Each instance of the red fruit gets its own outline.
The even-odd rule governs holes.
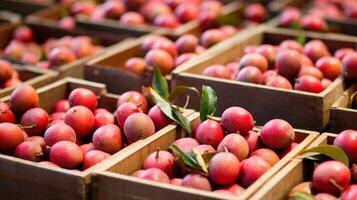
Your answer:
[[[8,61],[2,60],[0,58],[0,83],[3,83],[12,78],[12,73],[13,75],[14,70],[12,66]]]
[[[198,189],[202,190],[211,191],[212,189],[211,185],[208,179],[205,177],[199,174],[196,174],[192,173],[187,175],[183,178],[182,185],[182,186],[187,187]]]
[[[67,30],[71,30],[75,29],[76,25],[76,23],[75,18],[68,16],[66,17],[65,17],[60,20],[59,19],[58,25],[59,27]]]
[[[165,115],[161,110],[157,104],[156,106],[152,107],[149,111],[148,115],[152,120],[153,121],[155,126],[155,130],[160,130],[171,123],[173,121]]]
[[[166,183],[170,183],[170,180],[166,173],[160,169],[154,168],[148,168],[150,169],[143,170],[139,173],[136,176],[143,179],[154,181]]]
[[[208,119],[203,122],[198,126],[196,134],[196,139],[202,144],[206,144],[210,145],[215,148],[217,147],[222,140],[224,136],[224,132],[220,124],[217,122],[213,120]]]
[[[146,67],[146,63],[144,59],[142,58],[136,57],[135,57],[128,59],[125,63],[125,69],[132,72],[136,74],[142,75],[145,71]]]
[[[143,113],[147,113],[148,111],[148,103],[146,99],[143,95],[138,92],[134,91],[129,91],[124,93],[119,97],[119,98],[117,102],[117,107],[118,107],[122,104],[128,102],[134,103]]]
[[[48,125],[50,119],[48,113],[44,110],[41,108],[33,108],[26,111],[21,118],[21,125],[26,132],[27,133],[31,136],[36,135],[42,135],[46,129]]]
[[[21,114],[32,108],[37,107],[38,107],[39,103],[39,97],[36,91],[32,86],[26,84],[22,84],[18,86],[17,86],[15,90],[11,93],[10,100],[10,107],[12,111],[18,114]]]
[[[301,66],[302,67],[307,67],[305,66],[309,67],[314,66],[314,65],[310,58],[305,55],[302,55]]]
[[[71,7],[71,14],[74,16],[80,14],[86,15],[89,16],[94,12],[95,8],[95,4],[93,2],[89,1],[77,1],[76,3],[75,1]]]
[[[357,156],[355,152],[357,152],[357,131],[353,130],[349,129],[351,130],[345,130],[338,134],[334,141],[334,145],[342,149],[347,155],[348,156],[351,163],[356,163],[357,161]]]
[[[330,194],[326,193],[317,193],[319,194],[315,195],[315,200],[338,200],[336,197]]]
[[[310,58],[313,62],[315,62],[319,59],[323,57],[331,56],[330,55],[329,51],[328,53],[328,49],[326,46],[322,41],[318,40],[312,40],[305,44],[304,49],[304,54]]]
[[[68,169],[74,169],[76,168],[82,163],[83,159],[83,154],[81,150],[77,144],[67,141],[60,141],[53,145],[50,150],[50,161],[60,166],[61,167]]]
[[[349,53],[343,58],[342,63],[343,63],[342,68],[342,73],[347,79],[352,80],[356,80],[357,78],[357,53]]]
[[[237,81],[241,81],[251,83],[262,84],[263,82],[263,75],[262,73],[257,67],[253,66],[247,66],[245,67],[239,71],[237,77],[235,78]]]
[[[177,54],[176,44],[172,41],[168,39],[165,38],[165,39],[158,40],[153,44],[151,49],[159,49],[165,51],[171,55],[174,59],[176,57],[178,53]]]
[[[106,153],[102,151],[96,150],[92,150],[84,154],[83,161],[83,168],[84,170],[89,168],[101,162],[111,156],[109,155],[111,154]]]
[[[129,10],[136,10],[145,3],[145,0],[125,0],[123,1],[126,6]]]
[[[4,123],[0,123],[0,151],[5,152],[14,150],[16,146],[23,142],[24,141],[24,137],[22,131],[22,129],[17,126],[17,125],[5,122]]]
[[[144,18],[140,13],[134,12],[127,12],[123,14],[120,18],[120,22],[127,25],[140,25],[145,23],[145,19]]]
[[[182,184],[183,180],[180,178],[172,178],[174,179],[170,179],[170,184],[173,185],[182,186]]]
[[[251,130],[253,129],[255,123],[253,118],[251,114],[246,110],[244,108],[238,107],[230,107],[225,110],[222,115],[221,120],[221,124],[224,129],[230,133],[237,133],[246,134]]]
[[[211,29],[206,31],[201,35],[200,40],[201,44],[206,48],[212,47],[214,45],[224,40],[225,38],[222,32],[218,29]]]
[[[153,45],[159,40],[164,40],[168,39],[162,36],[154,35],[148,35],[150,36],[145,36],[142,41],[141,44],[140,48],[143,52],[145,54],[150,50],[151,50]]]
[[[279,17],[279,25],[285,27],[290,27],[295,24],[297,24],[299,23],[301,18],[301,14],[299,10],[297,8],[293,7],[285,9]]]
[[[242,136],[238,134],[233,133],[226,136],[225,136],[217,148],[218,153],[219,152],[223,152],[227,151],[233,154],[234,155],[241,161],[248,157],[249,151],[249,146],[247,142]]]
[[[294,40],[284,40],[284,41],[280,43],[279,48],[282,50],[294,50],[300,52],[298,53],[303,53],[304,49],[299,43]]]
[[[348,187],[347,188],[342,194],[340,198],[340,200],[348,200],[357,199],[357,185],[353,184]]]
[[[164,14],[170,13],[173,11],[168,6],[161,2],[157,1],[148,1],[150,2],[146,2],[140,9],[140,13],[145,16],[146,19],[151,22],[158,16]]]
[[[197,37],[191,34],[186,34],[177,39],[175,43],[177,48],[177,50],[179,54],[188,53],[194,53],[197,46],[199,42]]]
[[[325,78],[323,79],[322,79],[321,83],[323,87],[324,90],[330,86],[332,82],[331,80]]]
[[[89,144],[84,144],[80,146],[80,148],[84,156],[87,152],[94,150],[95,149],[93,143],[87,143]]]
[[[153,24],[157,26],[168,28],[175,28],[179,26],[180,24],[176,16],[170,13],[165,13],[167,14],[162,14],[155,17]]]
[[[114,0],[111,0],[107,1],[103,4],[100,7],[103,13],[105,18],[114,19],[118,19],[125,11],[125,6],[123,2]]]
[[[267,71],[268,67],[268,63],[267,59],[263,56],[259,54],[255,53],[251,53],[244,55],[240,60],[240,69],[241,69],[247,66],[254,66],[258,68],[262,72],[263,72]]]
[[[269,68],[274,68],[275,66],[276,55],[277,53],[276,48],[272,45],[266,44],[264,44],[260,46],[255,50],[255,54],[256,53],[263,55],[267,60],[269,64]]]
[[[306,75],[301,77],[300,77],[297,79],[296,80],[294,87],[295,90],[306,91],[306,92],[319,93],[323,91],[324,89],[322,85],[321,81],[320,81],[316,78],[312,76]]]
[[[15,156],[19,158],[31,161],[37,162],[41,160],[43,156],[42,148],[41,147],[38,143],[29,141],[25,141],[18,145],[15,150]]]
[[[164,75],[170,73],[174,67],[174,61],[171,55],[165,51],[158,49],[153,49],[155,50],[150,50],[145,56],[145,60],[148,65],[153,67],[154,66],[158,67]]]
[[[237,30],[237,28],[231,25],[224,25],[219,28],[221,32],[222,32],[225,37],[226,38],[230,37],[237,33],[240,30]]]
[[[150,117],[145,114],[141,113],[134,113],[127,118],[124,125],[124,133],[126,137],[129,144],[130,144],[137,141],[137,140],[144,139],[154,134],[155,132],[155,127],[153,122]]]
[[[16,123],[16,118],[14,114],[11,110],[8,104],[1,102],[0,103],[0,123],[6,122],[15,123]]]
[[[235,62],[230,62],[232,63],[229,63],[225,65],[228,70],[231,74],[231,78],[234,79],[237,75],[239,71],[239,63]]]
[[[71,92],[68,98],[68,100],[70,107],[79,106],[84,106],[88,108],[93,111],[96,109],[97,105],[97,98],[95,94],[91,90],[84,88],[77,88],[72,91]]]
[[[292,79],[297,76],[300,71],[301,67],[301,54],[296,51],[290,50],[286,50],[282,51],[279,51],[276,61],[276,67],[278,71],[279,74],[289,79]]]
[[[69,49],[65,47],[54,47],[50,52],[48,56],[49,66],[50,68],[66,64],[75,61],[76,57],[74,53]]]
[[[110,124],[114,124],[115,123],[115,119],[113,114],[108,111],[102,111],[104,112],[100,112],[96,114],[95,115],[95,123],[94,128],[96,129],[102,126]]]
[[[338,50],[334,53],[334,57],[340,60],[341,62],[345,56],[350,53],[354,53],[355,51],[354,49],[350,48],[342,48]]]
[[[55,112],[57,113],[52,113],[50,116],[50,125],[57,123],[64,123],[65,116],[65,112]]]
[[[336,58],[330,57],[324,57],[317,60],[316,64],[316,68],[318,68],[322,72],[324,77],[329,79],[332,80],[336,79],[337,77],[341,75],[342,64],[340,60]]]
[[[201,45],[198,45],[195,50],[195,54],[199,54],[197,55],[201,54],[206,51],[206,48]]]
[[[280,160],[278,155],[273,151],[269,149],[265,148],[262,148],[257,150],[253,152],[252,152],[251,156],[257,156],[262,158],[266,161],[272,166],[273,166],[277,163],[280,161],[278,160]]]
[[[315,169],[313,173],[313,177],[312,181],[314,188],[315,188],[320,192],[324,192],[335,195],[340,193],[340,188],[338,187],[347,188],[347,186],[349,186],[351,175],[349,168],[342,163],[338,161],[334,161],[332,160],[330,161],[326,161],[318,165]],[[338,185],[339,187],[335,186]]]
[[[262,5],[258,3],[254,3],[249,5],[244,9],[244,17],[252,21],[259,22],[264,22],[267,16],[266,11],[263,5]]]
[[[327,25],[325,21],[322,17],[315,15],[306,15],[304,16],[303,16],[300,23],[302,28],[305,30],[317,31],[321,32],[326,30],[327,29]]]
[[[175,14],[180,21],[184,23],[191,21],[197,18],[199,14],[199,10],[197,6],[191,3],[181,3],[183,4],[179,4],[175,9]]]
[[[227,152],[220,152],[213,156],[209,163],[209,169],[210,179],[216,184],[221,185],[225,185],[234,183],[237,179],[239,175],[240,166],[240,162],[234,154]]]
[[[119,126],[123,128],[126,120],[129,116],[135,113],[140,113],[141,111],[134,103],[128,102],[129,103],[124,103],[120,105],[117,109],[115,113],[117,121],[118,121]]]
[[[292,89],[292,86],[290,82],[285,78],[279,75],[274,77],[273,77],[269,79],[269,81],[265,84],[268,86],[279,88],[290,89]]]
[[[193,148],[198,147],[200,145],[198,141],[192,138],[181,138],[177,140],[173,143],[175,145],[183,151],[187,153],[188,153],[192,152]]]
[[[216,151],[211,145],[207,145],[204,144],[200,145],[194,148],[195,149],[202,155],[210,153],[215,153]]]
[[[233,185],[225,187],[224,189],[229,190],[227,191],[231,192],[232,195],[237,196],[241,195],[245,190],[244,188],[237,184],[233,184]]]
[[[260,134],[263,143],[268,147],[275,150],[288,148],[294,140],[295,138],[295,134],[294,130],[291,125],[287,122],[283,120],[279,119],[273,119],[266,123],[262,128]]]
[[[87,107],[81,106],[76,106],[71,108],[66,112],[65,119],[65,123],[73,128],[73,129],[78,137],[81,137],[89,135],[92,131],[94,127],[95,119],[93,114]]]
[[[181,55],[176,58],[175,63],[175,68],[188,61],[195,57],[197,55],[194,53],[185,53]]]
[[[212,12],[200,12],[199,17],[200,26],[202,30],[206,30],[216,28],[218,25],[217,18],[218,20],[219,14],[215,12],[210,11]]]
[[[36,143],[40,145],[43,151],[46,149],[46,144],[44,138],[40,136],[30,136],[32,137],[28,137],[27,140],[25,137],[25,141],[35,142]]]
[[[270,164],[263,159],[257,156],[251,156],[251,157],[243,161],[242,162],[240,168],[240,174],[239,179],[238,179],[242,186],[246,188],[250,186],[252,184],[258,179],[267,171],[271,168]]]
[[[286,149],[279,152],[279,157],[282,158],[289,153],[296,147],[299,146],[297,145],[299,144],[294,142],[290,145],[291,146]]]
[[[66,99],[62,99],[60,100],[59,100],[56,102],[54,107],[52,111],[53,113],[58,112],[65,112],[70,108],[69,101]]]
[[[14,39],[18,40],[25,43],[29,43],[29,42],[33,41],[34,34],[32,30],[29,27],[25,26],[22,26],[18,27],[15,31],[14,35]]]
[[[262,148],[263,146],[263,144],[260,137],[260,134],[254,131],[249,131],[249,133],[248,134],[244,136],[248,144],[249,148],[249,154],[250,154],[256,150]]]
[[[265,84],[271,79],[277,76],[278,76],[278,74],[276,70],[267,70],[267,71],[263,73],[263,84]]]
[[[47,129],[44,135],[44,140],[46,144],[46,145],[51,146],[60,141],[69,141],[75,143],[76,139],[76,134],[72,128],[65,124],[59,123],[53,125]]]
[[[157,151],[150,154],[144,161],[143,165],[143,169],[156,168],[160,169],[166,173],[169,177],[173,177],[173,173],[175,160],[173,155],[167,151],[163,151],[157,150]]]
[[[204,69],[203,74],[203,75],[213,77],[219,78],[230,79],[231,76],[229,71],[225,66],[221,65],[211,65]]]
[[[121,137],[122,133],[121,129],[117,126],[113,124],[108,124],[110,125],[105,125],[99,128],[94,132],[92,140],[95,149],[103,151],[110,154],[113,154],[120,150],[122,145],[122,139]]]
[[[81,38],[84,36],[80,36],[73,39],[72,39],[70,47],[70,49],[75,55],[77,59],[87,57],[92,55],[95,53],[95,49],[89,38],[83,37],[85,38]]]
[[[302,67],[298,75],[298,77],[301,77],[306,75],[314,77],[320,80],[322,80],[324,75],[323,74],[320,70],[321,69],[319,69],[315,67]]]

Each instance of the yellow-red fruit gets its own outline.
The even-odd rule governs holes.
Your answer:
[[[18,145],[24,141],[24,137],[22,131],[23,130],[16,125],[11,123],[4,122],[6,123],[0,123],[0,151],[3,152],[13,151],[17,145]]]
[[[39,103],[39,97],[36,91],[32,86],[26,84],[22,84],[18,86],[17,86],[15,90],[11,93],[10,100],[10,107],[12,111],[18,114],[21,114],[32,108],[37,107],[38,107]]]

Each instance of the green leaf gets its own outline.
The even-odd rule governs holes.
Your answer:
[[[201,121],[203,121],[207,119],[207,117],[214,114],[216,110],[217,98],[216,92],[209,86],[205,86],[205,84],[202,88],[201,100],[200,103],[200,117]]]
[[[208,175],[208,168],[204,159],[198,150],[194,148],[192,151],[200,167],[204,173]]]
[[[154,89],[150,88],[150,92],[152,97],[153,97],[154,102],[158,105],[161,111],[168,117],[183,127],[189,135],[190,137],[192,134],[192,130],[189,122],[181,113],[177,108],[175,108],[172,106],[157,93]]]
[[[192,168],[197,168],[198,165],[197,162],[194,157],[190,154],[184,152],[179,148],[175,145],[173,143],[169,148],[173,151],[175,155],[177,155],[183,160],[186,165]]]
[[[308,193],[299,191],[294,193],[289,197],[291,197],[295,200],[315,200],[314,196]]]
[[[211,159],[215,154],[216,156],[216,153],[204,153],[202,156],[206,164],[206,166],[209,166],[209,163]]]
[[[297,35],[295,40],[299,43],[299,44],[304,45],[306,41],[306,36],[304,31],[299,23],[293,23],[292,26],[293,29],[297,31]]]
[[[168,84],[165,78],[161,73],[159,69],[155,66],[154,67],[153,73],[154,75],[153,80],[152,87],[163,99],[167,100],[169,96],[169,93]]]
[[[353,93],[350,98],[349,108],[352,108],[353,107],[353,103],[356,95],[357,93],[357,91]]]
[[[198,90],[196,88],[187,86],[178,86],[174,88],[170,94],[168,98],[171,102],[181,95],[182,93],[190,90],[193,91],[199,95],[200,94]]]
[[[343,163],[347,166],[349,167],[349,160],[346,154],[343,150],[338,147],[331,145],[319,145],[321,146],[313,147],[313,148],[302,151],[301,154],[303,158],[307,158],[311,156],[322,154],[329,157],[334,160],[339,161]]]

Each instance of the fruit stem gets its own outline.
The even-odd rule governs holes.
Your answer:
[[[224,146],[224,148],[225,152],[229,152],[228,148],[226,147],[228,146]]]
[[[220,118],[209,115],[208,114],[207,118],[213,120],[217,122],[220,122]]]
[[[338,185],[338,184],[334,179],[330,179],[330,182],[342,192],[343,190],[344,192],[344,188],[342,186]]]
[[[156,151],[155,159],[158,160],[159,158],[160,147],[158,147]]]
[[[26,129],[35,128],[36,126],[36,124],[28,125],[24,125],[18,124],[18,126],[22,129]]]

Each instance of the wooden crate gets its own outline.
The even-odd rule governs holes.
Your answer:
[[[128,25],[124,25],[117,22],[117,21],[105,19],[99,22],[94,22],[87,18],[81,18],[77,20],[77,27],[93,30],[100,30],[100,31],[116,33],[120,34],[127,33],[134,36],[142,36],[154,32],[178,37],[186,33],[194,33],[200,31],[199,22],[198,20],[194,20],[184,24],[174,29],[164,28],[151,25],[132,26]],[[226,0],[222,2],[226,3],[223,9],[222,16],[235,15],[239,16],[242,11],[244,7],[243,3],[238,1]]]
[[[71,31],[62,29],[52,26],[47,26],[46,22],[36,21],[29,21],[25,24],[32,29],[35,34],[35,41],[41,43],[45,42],[49,38],[57,38],[62,37],[68,35],[74,36],[85,35],[89,36],[94,39],[98,43],[106,47],[103,51],[95,55],[84,58],[79,59],[71,63],[59,66],[51,69],[59,72],[59,77],[63,78],[68,76],[81,78],[83,75],[84,66],[86,62],[90,59],[95,57],[103,53],[112,47],[110,46],[126,40],[129,37],[125,35],[117,35],[93,32],[75,31]],[[11,24],[6,27],[0,28],[0,35],[3,37],[0,37],[0,49],[4,49],[11,39],[16,26]],[[20,63],[22,61],[15,60],[11,60],[15,62]]]
[[[145,140],[132,144],[124,148],[110,157],[106,160],[94,166],[83,171],[62,169],[63,168],[55,168],[5,155],[0,154],[0,193],[1,199],[28,199],[32,200],[59,199],[89,199],[91,195],[90,186],[91,185],[91,174],[107,165],[106,163],[124,156],[126,152],[145,141]],[[111,112],[115,111],[118,97],[118,95],[111,94],[106,92],[105,85],[72,78],[66,78],[41,88],[37,89],[40,99],[40,106],[50,112],[56,101],[65,98],[74,88],[83,87],[92,90],[98,97],[98,106],[110,110]],[[155,137],[169,130],[177,128],[172,124],[160,130],[152,136]],[[0,100],[4,102],[9,101],[9,97],[5,97]],[[183,114],[186,116],[193,112],[188,110]]]
[[[356,36],[357,34],[357,20],[353,19],[346,18],[348,17],[340,19],[324,18],[327,23],[329,27],[329,31],[332,32],[347,34]],[[276,15],[277,15],[283,12],[285,8],[290,7],[295,7],[299,8],[305,13],[306,9],[304,8],[308,7],[311,2],[311,0],[277,0],[273,2],[269,5],[269,7],[270,11]],[[267,25],[274,26],[279,26],[278,16],[267,23]]]
[[[318,135],[318,133],[309,131],[299,130],[296,129],[296,141],[300,143],[299,145],[282,159],[253,184],[239,197],[231,197],[215,193],[161,183],[141,179],[129,176],[131,174],[135,171],[141,169],[143,163],[146,157],[151,153],[156,151],[158,146],[159,148],[165,150],[177,139],[186,135],[181,131],[177,131],[173,130],[159,135],[136,146],[137,148],[126,152],[126,155],[111,162],[104,171],[97,173],[92,184],[93,195],[93,199],[98,200],[104,199],[108,200],[121,199],[125,200],[144,199],[166,200],[169,197],[174,199],[187,200],[194,200],[232,199],[247,199],[257,191],[261,187],[276,173],[301,151],[311,143]],[[195,113],[189,116],[189,120],[192,122],[199,119],[199,114]]]
[[[0,3],[0,10],[5,10],[10,11],[15,13],[19,13],[20,15],[25,16],[29,15],[42,9],[44,9],[48,7],[50,5],[45,3],[40,3],[28,1],[18,0],[1,0]]]
[[[309,160],[303,160],[299,158],[295,158],[287,164],[282,170],[273,177],[252,196],[249,200],[262,200],[260,199],[269,200],[284,200],[288,199],[288,195],[293,187],[305,181],[312,181],[312,174],[314,167],[314,163]],[[323,144],[332,144],[337,135],[330,133],[324,133],[318,137],[309,147],[310,148]]]
[[[221,114],[225,109],[231,106],[241,106],[251,111],[258,125],[262,125],[271,119],[278,118],[284,119],[290,122],[294,127],[304,129],[322,131],[326,126],[329,119],[329,109],[338,97],[342,94],[344,86],[342,77],[338,78],[325,90],[318,94],[293,90],[289,90],[269,87],[268,86],[209,77],[202,75],[203,70],[207,67],[214,64],[224,64],[235,60],[243,55],[243,48],[248,45],[256,45],[265,43],[278,44],[282,41],[288,39],[293,39],[297,36],[293,31],[270,28],[261,26],[253,30],[246,31],[232,38],[221,43],[192,60],[185,63],[174,71],[172,76],[171,87],[179,85],[186,85],[195,87],[199,89],[204,85],[209,85],[216,90],[218,97],[217,114]],[[344,47],[355,47],[357,40],[353,37],[338,35],[331,36],[317,33],[306,33],[307,40],[314,39],[322,39],[332,52]],[[196,96],[192,95],[189,107],[197,109],[199,106],[199,101]]]
[[[344,130],[349,129],[353,129],[357,130],[357,110],[349,107],[350,99],[351,95],[357,90],[357,85],[355,84],[346,90],[337,100],[332,106],[330,109],[330,114],[329,131],[334,133],[338,133]]]
[[[21,66],[14,64],[13,65],[14,69],[19,73],[20,80],[36,88],[42,87],[51,83],[57,80],[58,73],[50,70],[45,70],[29,66]],[[14,86],[10,87],[4,88],[0,90],[0,97],[4,97],[11,94],[12,92],[16,87],[17,86]]]

